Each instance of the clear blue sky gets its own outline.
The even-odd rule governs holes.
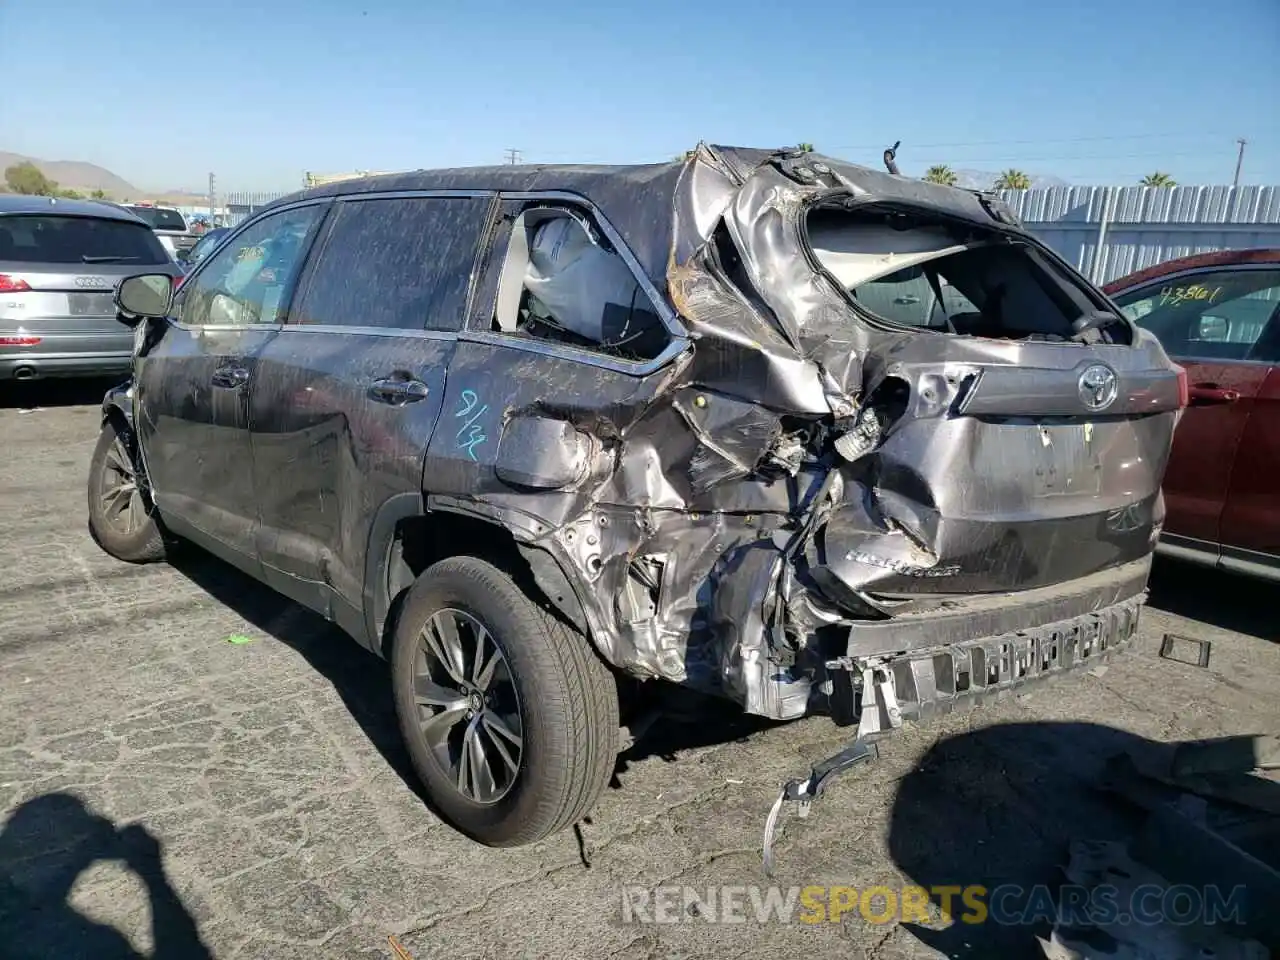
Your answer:
[[[530,162],[628,162],[667,158],[701,140],[769,146],[810,140],[825,152],[878,166],[881,147],[901,138],[903,171],[917,174],[932,162],[990,171],[1011,167],[1081,182],[1130,182],[1157,168],[1186,183],[1230,182],[1238,136],[1248,138],[1242,182],[1280,184],[1280,0],[837,0],[829,3],[741,0],[734,6],[691,0],[435,2],[428,0],[223,0],[184,3],[131,0],[0,0],[0,151],[100,163],[144,189],[202,188],[213,170],[221,189],[293,188],[305,171],[386,170],[502,161],[506,148],[519,148]]]

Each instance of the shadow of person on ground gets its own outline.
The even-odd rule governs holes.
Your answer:
[[[1266,581],[1228,573],[1181,561],[1157,557],[1149,583],[1151,607],[1183,617],[1273,642],[1280,642],[1280,618],[1276,617],[1273,597],[1275,585]]]
[[[100,405],[106,392],[126,378],[117,376],[108,378],[91,377],[85,378],[59,378],[25,381],[0,381],[0,409],[33,410],[83,405]]]
[[[212,956],[202,942],[194,920],[170,884],[162,862],[160,842],[140,823],[117,829],[111,821],[88,810],[77,796],[59,791],[30,799],[13,811],[0,833],[0,956],[14,960],[131,960],[144,958],[117,929],[84,916],[67,900],[79,876],[96,862],[119,861],[143,881],[148,893],[154,946],[150,960],[209,960]]]
[[[215,557],[193,546],[186,545],[172,560],[173,567],[214,598],[263,631],[300,654],[332,686],[355,721],[386,762],[412,792],[430,805],[402,741],[394,709],[388,665],[335,625]]]
[[[983,923],[963,922],[967,909],[957,892],[952,899],[953,924],[942,931],[913,922],[902,925],[924,944],[950,957],[1044,958],[1035,936],[1049,937],[1072,841],[1129,841],[1139,832],[1147,813],[1100,786],[1106,761],[1120,752],[1149,760],[1167,756],[1168,746],[1098,723],[1009,723],[975,730],[938,741],[899,784],[890,816],[889,852],[912,883],[933,893],[940,887],[985,886],[988,909],[1005,917],[1001,923],[989,916]],[[992,892],[1004,885],[1013,885],[1004,896]],[[942,895],[929,898],[941,907]]]

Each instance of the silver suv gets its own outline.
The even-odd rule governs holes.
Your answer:
[[[172,259],[179,262],[183,259],[185,254],[195,246],[200,238],[191,229],[185,217],[179,210],[145,204],[131,204],[121,207],[149,224]]]
[[[0,195],[0,380],[54,376],[122,374],[130,369],[133,335],[116,321],[114,290],[122,278],[145,270],[177,278],[182,274],[146,223],[112,205],[94,202],[19,195]]]
[[[822,155],[702,146],[684,161],[633,167],[499,167],[417,172],[330,184],[277,201],[234,230],[173,294],[166,276],[139,276],[122,283],[117,302],[141,333],[132,384],[108,395],[88,487],[91,528],[106,550],[127,561],[160,560],[177,537],[193,541],[332,620],[391,663],[392,697],[411,758],[440,811],[468,834],[493,845],[531,842],[580,818],[609,779],[619,745],[619,677],[709,691],[769,719],[828,713],[867,740],[1023,684],[1094,663],[1133,638],[1164,508],[1159,491],[1186,382],[1152,336],[1126,321],[1105,296],[1025,230],[997,198],[869,170]]]

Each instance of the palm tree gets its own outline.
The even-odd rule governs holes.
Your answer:
[[[934,165],[928,169],[923,179],[928,182],[950,186],[954,186],[958,181],[957,175],[948,165]]]
[[[1170,174],[1159,171],[1147,175],[1140,181],[1140,185],[1148,187],[1172,187],[1176,186],[1176,182]]]
[[[1031,188],[1031,180],[1029,176],[1021,171],[1012,168],[1003,172],[996,180],[994,184],[995,189],[1018,190],[1025,190]]]

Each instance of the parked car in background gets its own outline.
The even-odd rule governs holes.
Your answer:
[[[1280,580],[1280,248],[1208,253],[1169,261],[1114,281],[1105,288],[1128,317],[1157,336],[1173,359],[1187,370],[1190,403],[1177,430],[1164,487],[1168,513],[1159,548],[1164,553],[1234,571]]]
[[[774,720],[826,712],[868,740],[1012,688],[1095,663],[1134,638],[1162,512],[1160,486],[1183,395],[1181,375],[1154,337],[1118,315],[1103,294],[1023,228],[999,198],[889,175],[820,155],[702,145],[686,160],[632,167],[516,166],[421,172],[332,183],[266,205],[224,240],[177,287],[143,269],[117,292],[122,317],[140,330],[132,384],[108,393],[87,489],[91,530],[107,552],[134,563],[163,559],[172,537],[188,538],[333,621],[391,663],[391,699],[413,764],[440,811],[466,834],[495,845],[527,844],[579,820],[609,781],[619,745],[618,675],[687,686]],[[952,292],[935,303],[900,290],[916,278]]]
[[[180,256],[196,244],[201,236],[192,230],[181,212],[175,209],[143,204],[125,204],[124,208],[150,225],[173,260],[177,261]]]
[[[216,248],[222,239],[230,232],[230,228],[221,227],[219,228],[212,228],[203,233],[194,246],[180,253],[176,258],[178,263],[186,271],[190,271]]]
[[[133,337],[117,322],[113,294],[121,278],[144,270],[175,277],[182,274],[147,224],[112,204],[0,193],[0,380],[24,380],[50,376],[123,374],[130,369]]]

